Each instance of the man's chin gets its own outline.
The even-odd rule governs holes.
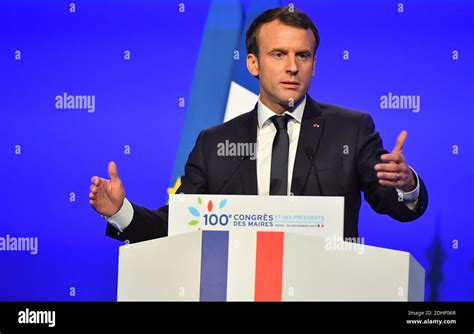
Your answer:
[[[295,105],[305,94],[302,92],[290,92],[292,93],[287,93],[281,94],[280,98],[281,104],[288,105],[286,106],[291,107]]]

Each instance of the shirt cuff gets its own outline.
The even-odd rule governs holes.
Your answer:
[[[404,192],[404,191],[397,188],[395,188],[398,194],[399,198],[402,198],[404,203],[406,204],[409,209],[414,210],[416,209],[417,204],[420,191],[420,182],[417,174],[415,170],[410,166],[409,167],[413,172],[415,176],[416,180],[416,185],[415,189],[409,192]]]
[[[125,199],[124,197],[124,201],[122,206],[118,212],[112,216],[109,217],[103,216],[107,221],[110,224],[119,231],[122,232],[129,226],[133,218],[134,212],[134,210],[131,204],[126,197]]]

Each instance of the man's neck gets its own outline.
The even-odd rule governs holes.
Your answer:
[[[305,93],[299,100],[292,103],[283,104],[273,103],[272,103],[265,98],[260,95],[259,99],[261,103],[265,105],[268,109],[272,110],[274,113],[278,114],[282,114],[286,111],[292,112],[293,110],[297,108],[299,104],[303,101],[306,95]]]

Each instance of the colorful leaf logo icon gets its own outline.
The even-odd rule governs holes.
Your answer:
[[[192,216],[199,218],[201,217],[201,214],[198,208],[192,207],[188,207],[188,210]],[[192,226],[196,226],[200,223],[200,219],[193,219],[188,222],[188,225]],[[213,208],[214,210],[214,205],[212,201],[213,200],[209,200],[207,204],[207,208],[208,212],[212,212]],[[218,205],[219,209],[221,209],[225,207],[227,203],[227,199],[224,199],[220,201]],[[198,204],[201,205],[203,204],[203,200],[200,196],[197,199]]]
[[[200,217],[200,213],[196,208],[192,207],[188,207],[189,212],[194,216],[196,217]]]
[[[227,203],[227,199],[222,200],[219,204],[219,209],[222,209]]]

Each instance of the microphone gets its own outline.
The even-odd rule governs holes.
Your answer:
[[[220,190],[216,193],[218,194],[222,194],[221,193],[225,187],[237,170],[238,168],[244,160],[245,160],[250,156],[242,156],[238,162],[234,167],[225,180],[219,189]]]
[[[314,173],[316,180],[320,196],[323,196],[322,188],[320,183],[319,176],[317,170],[316,164],[314,158],[314,154],[311,149],[312,148],[306,147],[306,149],[305,149],[307,157],[309,158],[311,162],[311,164],[310,173],[314,166]]]

